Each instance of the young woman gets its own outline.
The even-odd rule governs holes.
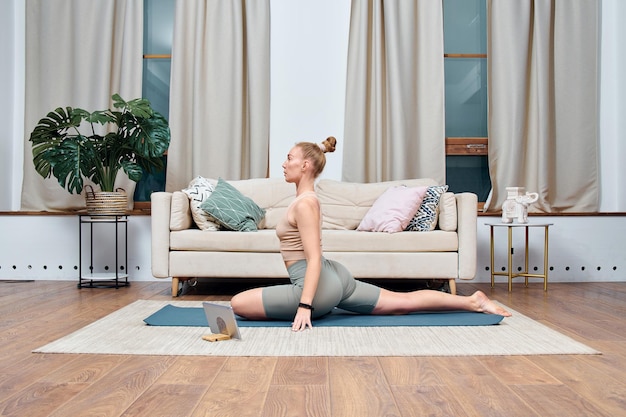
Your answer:
[[[299,331],[312,327],[312,319],[325,315],[335,307],[362,314],[405,314],[422,310],[463,310],[496,314],[507,316],[511,314],[490,300],[484,293],[477,291],[470,296],[460,296],[432,290],[421,290],[410,292],[393,292],[355,279],[343,265],[323,257],[321,243],[321,208],[314,190],[315,180],[323,170],[326,162],[324,152],[334,152],[336,143],[335,138],[330,137],[320,144],[305,142],[297,143],[290,151],[283,165],[285,180],[296,185],[296,198],[288,207],[286,215],[277,225],[276,232],[280,242],[280,250],[292,284],[272,286],[248,290],[234,296],[230,301],[235,313],[252,320],[274,319],[281,320],[292,320],[292,331]]]

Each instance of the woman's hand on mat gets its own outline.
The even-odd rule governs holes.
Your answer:
[[[301,331],[306,330],[307,327],[312,329],[311,318],[311,310],[299,307],[297,311],[296,315],[292,324],[292,331]]]

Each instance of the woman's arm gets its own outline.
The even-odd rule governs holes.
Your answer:
[[[316,293],[321,271],[321,260],[322,256],[321,243],[320,216],[321,216],[319,202],[313,198],[304,198],[294,206],[294,219],[302,240],[307,266],[305,275],[303,291],[300,302],[306,304],[311,305]],[[300,307],[297,312],[294,321],[292,329],[296,331],[303,330],[307,327],[312,327],[311,320],[311,310]]]

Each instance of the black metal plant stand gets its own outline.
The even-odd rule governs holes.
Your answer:
[[[128,215],[79,214],[79,281],[77,287],[80,288],[86,287],[91,288],[117,288],[129,286],[128,275]],[[102,225],[104,224],[111,224],[115,226],[115,270],[104,272],[94,272],[94,225]],[[89,271],[83,272],[83,255],[82,250],[83,228],[84,225],[89,225],[90,254]],[[122,233],[123,234],[124,250],[124,263],[120,266],[120,238]],[[122,273],[120,269],[127,271]]]

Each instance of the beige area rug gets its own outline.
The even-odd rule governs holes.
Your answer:
[[[35,350],[40,353],[124,354],[143,355],[201,355],[224,356],[453,356],[488,355],[597,354],[601,353],[593,349],[514,311],[512,317],[504,319],[499,325],[485,326],[425,327],[315,327],[304,332],[295,333],[284,327],[262,328],[248,327],[240,328],[242,339],[216,342],[203,341],[201,337],[210,332],[208,328],[196,327],[159,327],[146,325],[142,320],[167,304],[191,307],[201,307],[201,301],[157,301],[139,300],[71,334]]]

